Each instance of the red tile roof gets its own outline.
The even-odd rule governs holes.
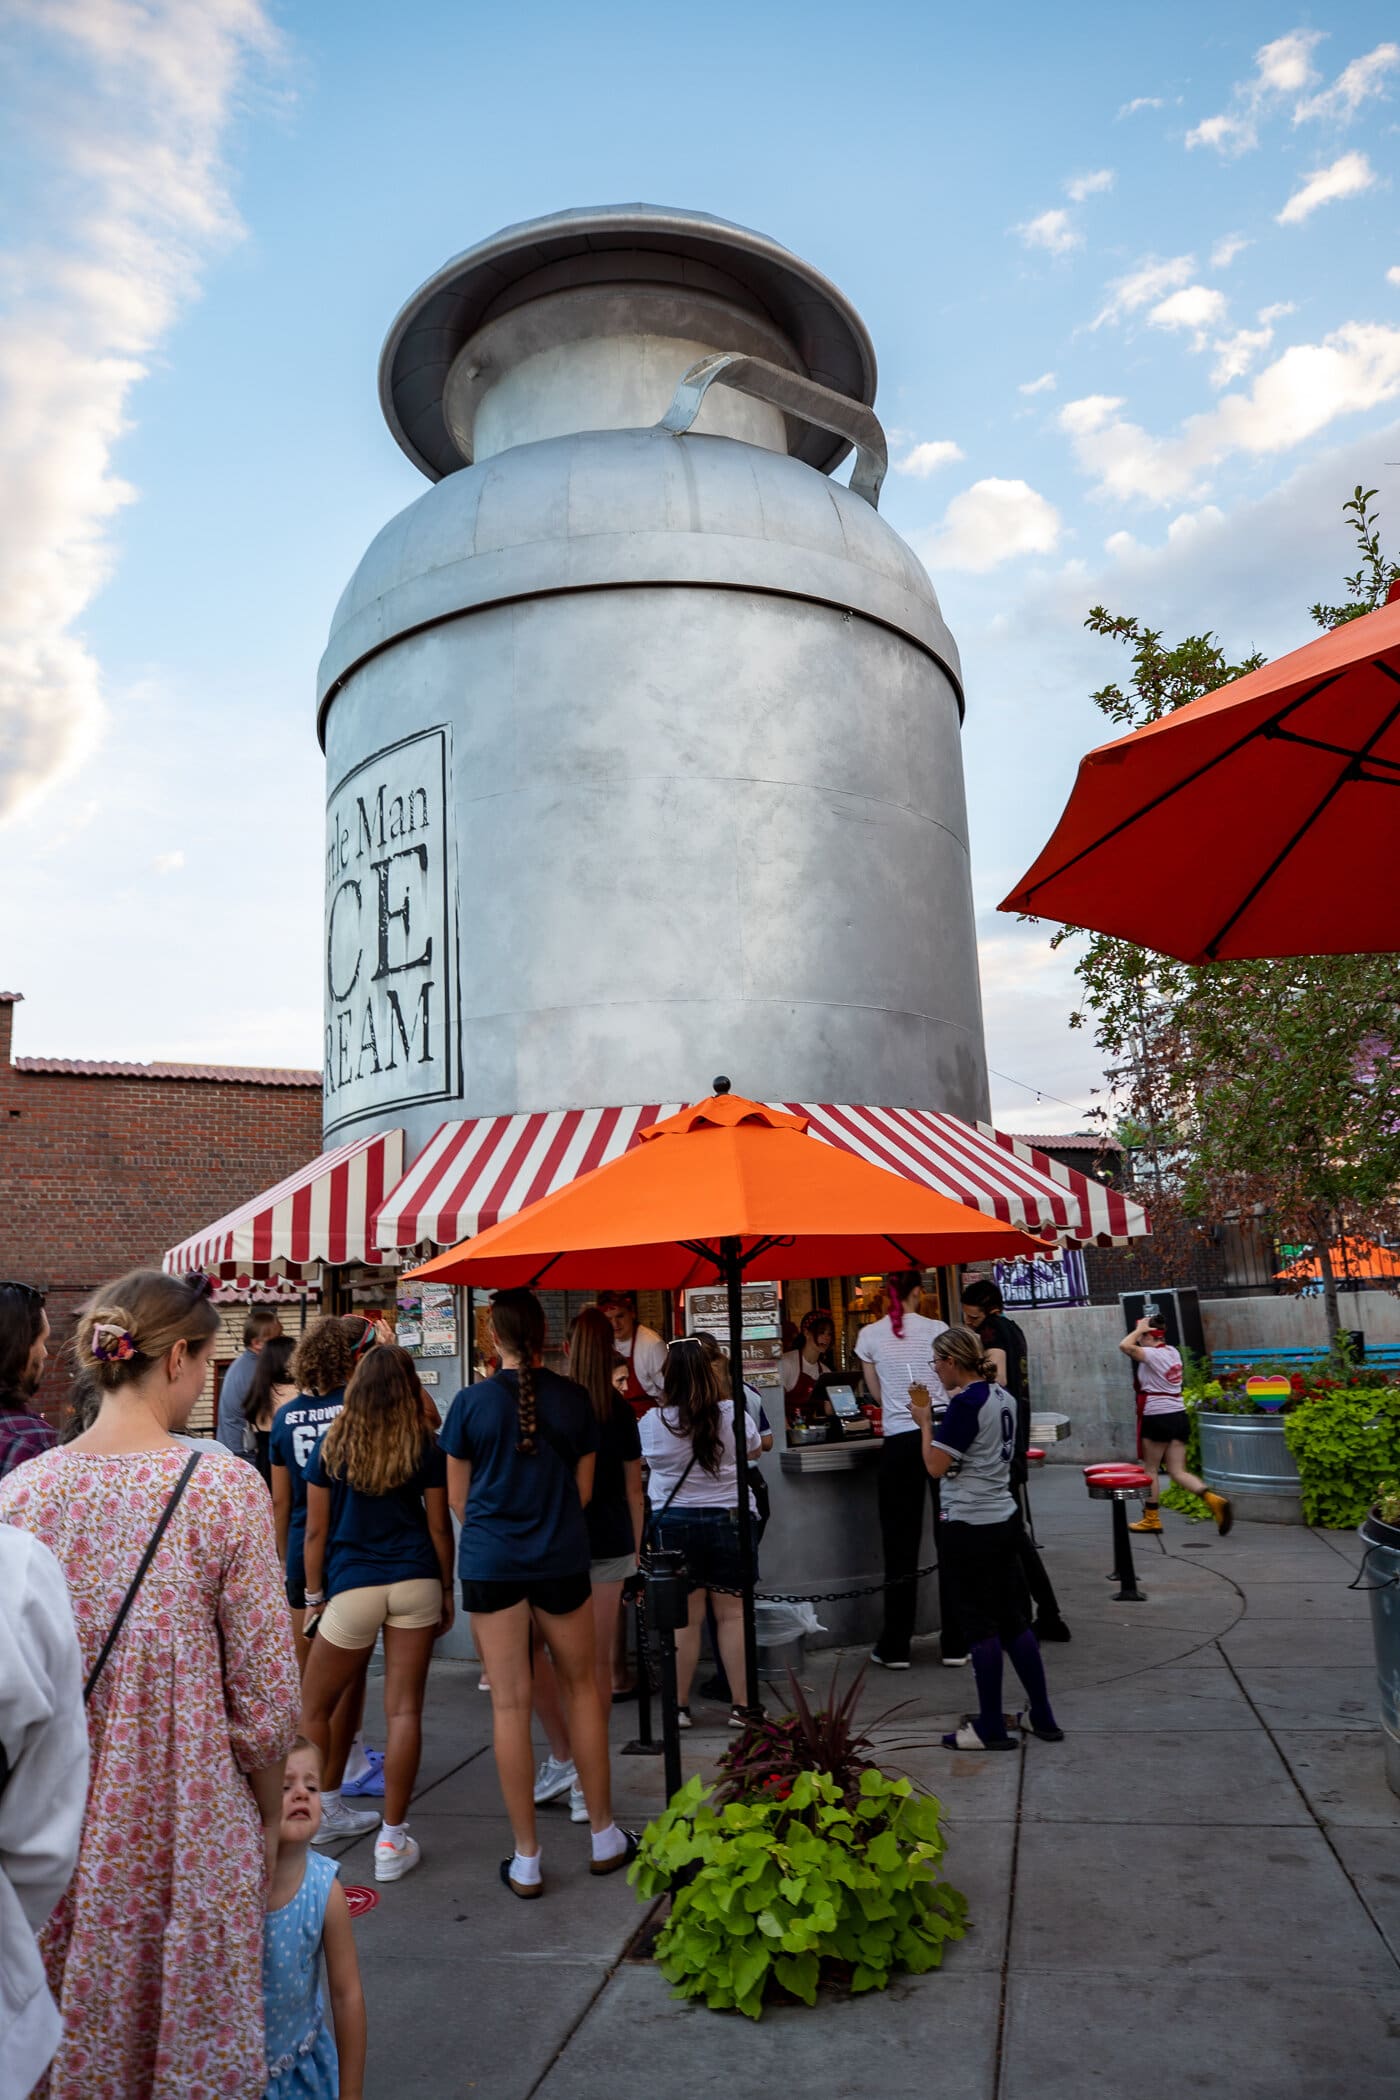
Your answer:
[[[1114,1151],[1121,1149],[1111,1141],[1093,1134],[1079,1133],[1063,1133],[1036,1135],[1016,1131],[1008,1134],[1015,1137],[1018,1142],[1041,1151],[1061,1150]]]
[[[184,1080],[277,1087],[322,1087],[322,1074],[317,1070],[200,1065],[156,1062],[144,1063],[37,1057],[21,1057],[13,1060],[13,1070],[24,1073],[103,1078],[127,1078],[160,1081]]]

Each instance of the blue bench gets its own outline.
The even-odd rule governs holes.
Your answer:
[[[1291,1346],[1278,1348],[1216,1349],[1210,1352],[1212,1364],[1216,1370],[1247,1368],[1260,1364],[1302,1368],[1328,1361],[1328,1352],[1312,1346]],[[1400,1343],[1367,1343],[1362,1368],[1400,1369]]]

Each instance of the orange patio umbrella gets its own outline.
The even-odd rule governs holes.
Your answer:
[[[1400,951],[1400,885],[1394,878],[1393,832],[1400,813],[1400,584],[1392,584],[1388,604],[1087,755],[1052,839],[999,909],[1052,918],[1137,942],[1192,964],[1228,959]]]
[[[1372,1281],[1400,1278],[1400,1254],[1368,1238],[1348,1238],[1331,1244],[1330,1251],[1333,1271],[1339,1278]],[[1302,1255],[1275,1273],[1276,1280],[1297,1282],[1320,1281],[1322,1271],[1319,1255]]]
[[[679,1289],[720,1277],[728,1286],[730,1357],[738,1387],[742,1353],[742,1281],[745,1276],[765,1281],[936,1266],[1044,1251],[1039,1241],[1000,1221],[806,1135],[806,1119],[729,1093],[729,1080],[719,1079],[714,1096],[640,1132],[640,1145],[407,1273],[410,1278],[502,1287]],[[753,1612],[753,1564],[747,1477],[741,1454],[737,1514],[744,1578],[749,1707],[758,1706]]]

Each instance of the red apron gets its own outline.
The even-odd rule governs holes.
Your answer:
[[[632,1408],[635,1416],[639,1420],[656,1405],[655,1397],[646,1391],[637,1378],[633,1362],[638,1331],[634,1328],[630,1346],[624,1353],[621,1343],[616,1344],[617,1352],[622,1359],[626,1372],[626,1381],[622,1389],[622,1395]]]
[[[798,1375],[794,1385],[785,1393],[785,1408],[789,1421],[797,1421],[803,1406],[816,1388],[816,1381],[806,1372],[804,1359],[799,1351]]]

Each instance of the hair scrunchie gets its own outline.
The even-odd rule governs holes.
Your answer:
[[[103,1362],[125,1362],[133,1358],[137,1352],[135,1341],[128,1329],[114,1322],[95,1322],[91,1330],[90,1348],[93,1359]]]

